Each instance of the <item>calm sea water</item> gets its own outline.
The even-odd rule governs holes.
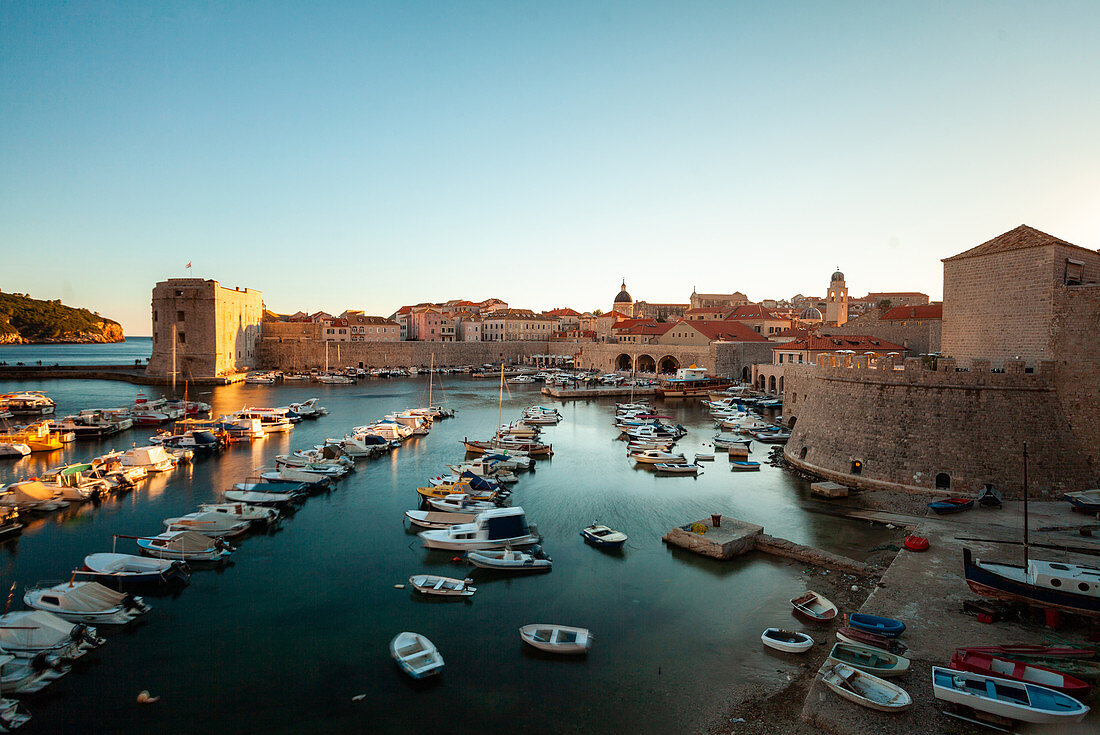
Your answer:
[[[140,359],[144,363],[151,356],[152,342],[151,337],[127,337],[124,342],[105,344],[49,344],[27,345],[0,345],[0,363],[11,365],[21,362],[26,365],[34,365],[40,361],[44,365],[129,365]]]
[[[131,630],[105,630],[109,642],[66,677],[28,701],[38,732],[121,732],[375,732],[664,733],[691,731],[738,684],[782,675],[793,667],[760,647],[759,632],[768,625],[798,626],[786,601],[805,585],[797,567],[759,555],[722,563],[667,548],[659,539],[669,528],[719,512],[763,525],[769,533],[857,557],[885,539],[880,530],[802,510],[808,488],[791,476],[766,465],[760,473],[731,473],[724,454],[698,478],[659,477],[631,465],[611,423],[611,400],[561,404],[564,421],[544,432],[557,453],[517,483],[511,504],[522,505],[545,537],[544,547],[555,560],[552,574],[530,577],[477,577],[478,594],[470,601],[430,601],[393,587],[415,573],[430,571],[461,577],[468,572],[446,552],[428,552],[403,524],[403,512],[417,505],[416,487],[464,456],[463,436],[485,437],[497,421],[497,385],[464,377],[447,379],[433,397],[459,412],[382,460],[364,462],[330,494],[314,497],[275,531],[242,539],[230,565],[194,573],[191,585],[172,595],[154,597],[148,620]],[[133,493],[32,521],[20,539],[0,546],[0,584],[18,583],[17,610],[26,584],[67,578],[87,553],[112,550],[112,534],[153,534],[162,530],[162,519],[191,511],[287,450],[312,445],[386,413],[426,403],[427,379],[410,378],[341,385],[229,386],[190,394],[225,412],[248,406],[275,406],[317,395],[331,413],[285,434],[227,451],[146,483]],[[140,389],[124,383],[89,381],[0,382],[0,391],[41,387],[58,401],[58,414],[131,402]],[[388,655],[388,641],[400,630],[421,631],[438,645],[448,665],[438,683],[417,687],[397,672]],[[555,622],[590,627],[596,642],[587,658],[558,661],[522,646],[516,628],[531,622]],[[24,478],[54,464],[145,441],[149,431],[134,430],[108,441],[72,444],[60,452],[0,463],[0,483]],[[577,532],[595,518],[631,536],[621,557],[585,546]],[[666,409],[692,431],[680,444],[689,453],[713,434],[702,407],[667,403]],[[504,418],[514,418],[525,405],[545,402],[536,387],[512,386],[504,399]],[[163,698],[156,705],[138,706],[134,698],[143,688]],[[134,542],[121,540],[118,551],[135,552]]]

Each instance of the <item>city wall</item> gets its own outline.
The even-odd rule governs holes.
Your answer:
[[[1095,456],[1097,443],[1074,425],[1082,413],[1065,411],[1056,386],[1061,379],[1053,362],[1047,360],[1032,372],[1025,372],[1023,361],[1009,361],[1003,373],[989,371],[988,361],[975,361],[969,372],[957,371],[955,360],[940,360],[940,371],[923,370],[919,359],[906,360],[904,370],[896,370],[886,361],[879,361],[879,369],[871,369],[858,357],[853,368],[837,366],[838,361],[816,366],[785,366],[784,417],[793,430],[784,452],[787,461],[803,470],[854,487],[936,490],[972,495],[989,481],[1012,499],[1022,495],[1023,443],[1028,442],[1030,493],[1052,499],[1067,491],[1096,487]]]
[[[742,378],[747,380],[755,363],[772,362],[772,342],[715,342],[704,346],[658,344],[588,343],[552,343],[553,351],[576,355],[576,366],[586,369],[605,371],[630,370],[632,365],[659,365],[670,356],[678,367],[686,367],[693,364],[705,367],[713,374],[726,377]],[[625,354],[629,359],[622,359]]]
[[[1054,320],[1052,327],[1053,353],[1059,357],[1055,365],[1055,382],[1062,411],[1068,420],[1073,432],[1086,449],[1094,481],[1094,488],[1100,484],[1100,438],[1100,284],[1076,286],[1058,286],[1055,295]]]
[[[482,342],[350,342],[282,341],[264,340],[257,344],[258,367],[262,369],[292,371],[326,367],[326,345],[329,368],[358,367],[368,368],[429,365],[434,358],[435,365],[476,365],[501,362],[524,363],[533,355],[554,354],[573,354],[564,343],[551,343],[544,341]]]

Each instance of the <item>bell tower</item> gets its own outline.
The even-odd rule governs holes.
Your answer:
[[[849,297],[844,275],[838,268],[832,275],[827,294],[826,305],[825,324],[829,326],[841,326],[848,321],[848,307]]]

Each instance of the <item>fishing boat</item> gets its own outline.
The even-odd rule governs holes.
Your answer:
[[[730,461],[730,470],[734,472],[744,472],[759,471],[761,466],[759,462],[749,461]]]
[[[859,630],[849,627],[842,627],[836,631],[835,635],[838,641],[875,648],[887,652],[902,655],[908,649],[905,645],[897,640]]]
[[[961,671],[965,671],[1040,685],[1076,697],[1087,696],[1092,686],[1082,680],[1062,672],[1038,665],[1015,661],[989,653],[965,649],[957,649],[951,659],[950,668]]]
[[[825,664],[822,670],[822,681],[830,689],[843,698],[865,707],[886,712],[899,712],[908,709],[912,703],[910,695],[902,688],[892,683],[843,663],[835,662]]]
[[[7,486],[0,495],[0,507],[9,508],[16,508],[22,511],[52,512],[68,507],[69,503],[61,498],[60,490],[56,486],[52,487],[47,485],[36,479],[32,479],[13,483]]]
[[[820,621],[828,621],[836,618],[838,611],[837,606],[820,594],[812,591],[808,591],[804,594],[791,599],[790,603],[795,611],[813,620]]]
[[[153,537],[141,537],[136,539],[138,546],[144,554],[159,558],[198,562],[219,562],[231,554],[232,549],[220,539],[215,539],[191,530],[168,531]]]
[[[632,453],[628,456],[639,464],[686,464],[687,462],[684,453],[678,453],[674,454],[669,452],[653,449]]]
[[[237,536],[248,531],[251,525],[251,521],[238,519],[226,513],[220,513],[202,510],[179,517],[168,518],[163,521],[167,531],[196,531],[211,538],[227,538]]]
[[[65,659],[74,660],[103,644],[104,640],[98,636],[95,628],[67,621],[49,612],[37,610],[9,612],[0,617],[0,650],[20,658],[33,658],[43,652]]]
[[[404,515],[415,526],[432,529],[440,529],[459,524],[470,523],[476,518],[476,514],[472,513],[437,512],[420,510],[407,510]]]
[[[766,628],[761,635],[761,640],[763,644],[776,650],[791,653],[803,653],[809,650],[814,644],[812,637],[805,633],[777,628]]]
[[[101,582],[109,581],[119,585],[164,584],[175,582],[188,583],[191,571],[182,562],[127,554],[111,553],[93,553],[84,558],[84,570],[76,571],[77,574],[94,576]]]
[[[869,646],[841,642],[837,642],[833,647],[827,660],[832,663],[842,663],[879,677],[889,678],[903,675],[909,670],[910,662],[908,658]]]
[[[920,552],[927,551],[930,545],[928,539],[926,538],[914,535],[909,535],[903,540],[903,545],[908,551]]]
[[[467,551],[471,550],[496,549],[512,546],[529,546],[538,543],[539,537],[535,528],[528,525],[522,506],[512,508],[498,508],[479,513],[472,523],[455,525],[444,529],[436,529],[423,531],[418,534],[425,548]]]
[[[258,490],[248,490],[234,489],[223,492],[224,498],[231,503],[241,503],[254,506],[282,506],[301,500],[304,494],[297,492],[270,492]],[[283,487],[283,485],[263,483],[242,483],[246,485],[266,485],[273,488]]]
[[[957,513],[971,509],[974,504],[974,499],[958,498],[948,498],[943,500],[935,501],[928,503],[927,507],[938,515],[944,515]]]
[[[23,599],[27,607],[52,613],[68,621],[80,623],[125,625],[132,622],[150,610],[141,597],[117,592],[96,582],[82,581],[70,581],[50,586],[40,586],[27,590]]]
[[[860,630],[889,638],[895,638],[902,634],[906,627],[904,623],[894,619],[860,613],[852,613],[847,616],[848,626]]]
[[[1092,489],[1085,491],[1066,493],[1062,497],[1069,502],[1075,511],[1087,513],[1096,513],[1100,512],[1100,489]]]
[[[586,543],[603,548],[616,549],[621,548],[628,539],[627,535],[604,525],[594,522],[589,526],[584,528],[580,533]]]
[[[593,639],[588,629],[576,627],[552,624],[529,624],[518,629],[522,641],[542,651],[561,654],[585,654],[590,649]]]
[[[1034,684],[1017,682],[1009,679],[933,666],[932,671],[933,694],[935,698],[969,707],[975,710],[1022,722],[1046,724],[1079,722],[1088,714],[1089,708],[1074,698],[1049,688]]]
[[[279,511],[270,507],[265,507],[238,502],[231,503],[207,503],[199,505],[200,511],[222,514],[240,521],[246,521],[256,525],[269,524],[275,522],[279,517]]]
[[[472,517],[480,512],[498,507],[492,502],[475,500],[465,493],[451,493],[442,498],[424,497],[425,502],[434,510],[454,515],[468,514]]]
[[[423,594],[453,597],[471,597],[476,592],[476,588],[469,585],[472,580],[466,579],[462,580],[453,578],[426,574],[424,575],[414,575],[409,578],[409,584],[417,591]]]
[[[17,658],[9,654],[0,654],[0,690],[12,694],[32,694],[38,692],[70,671],[71,666],[52,654],[42,653],[29,660]],[[7,724],[0,715],[0,725]],[[8,725],[8,729],[14,729],[13,726]]]
[[[529,553],[513,550],[509,548],[496,551],[471,551],[467,553],[466,558],[471,564],[479,568],[498,571],[519,572],[547,572],[552,570],[552,560],[536,545]]]
[[[1070,648],[1021,644],[1012,644],[999,646],[969,647],[964,650],[993,654],[998,657],[1041,666],[1082,679],[1092,681],[1100,680],[1100,661],[1091,660],[1094,655],[1094,651],[1087,649]]]
[[[968,585],[974,592],[986,597],[1015,602],[1024,602],[1035,607],[1056,609],[1092,617],[1100,616],[1100,569],[1084,565],[1028,559],[1025,566],[983,561],[974,558],[970,549],[964,547],[964,575]]]
[[[676,475],[697,476],[701,471],[698,465],[693,463],[689,464],[656,463],[652,465],[657,474],[668,475]]]
[[[404,672],[412,678],[417,680],[440,673],[444,666],[443,658],[433,643],[424,636],[417,633],[407,631],[398,634],[390,641],[390,652],[393,659]]]
[[[1003,498],[1001,492],[995,488],[992,484],[986,483],[979,492],[977,498],[979,505],[989,508],[1000,508],[1003,502]]]

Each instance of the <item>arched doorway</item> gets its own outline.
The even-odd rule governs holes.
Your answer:
[[[759,391],[764,392],[766,389],[766,377],[762,374],[758,375],[757,388]]]
[[[778,391],[781,395],[782,394],[784,390],[784,379],[781,375],[778,381]]]
[[[742,370],[742,374],[741,374],[743,382],[749,382],[749,370],[748,366],[744,366]]]
[[[768,393],[776,393],[776,379],[774,375],[771,375],[768,380]]]
[[[680,366],[679,361],[674,357],[670,355],[665,355],[659,362],[659,369],[662,374],[674,373]]]
[[[641,354],[636,359],[636,371],[640,373],[656,373],[656,363],[653,357],[645,354]]]
[[[630,355],[623,353],[625,354],[620,354],[616,360],[616,369],[622,371],[630,371],[632,368],[632,360]]]

